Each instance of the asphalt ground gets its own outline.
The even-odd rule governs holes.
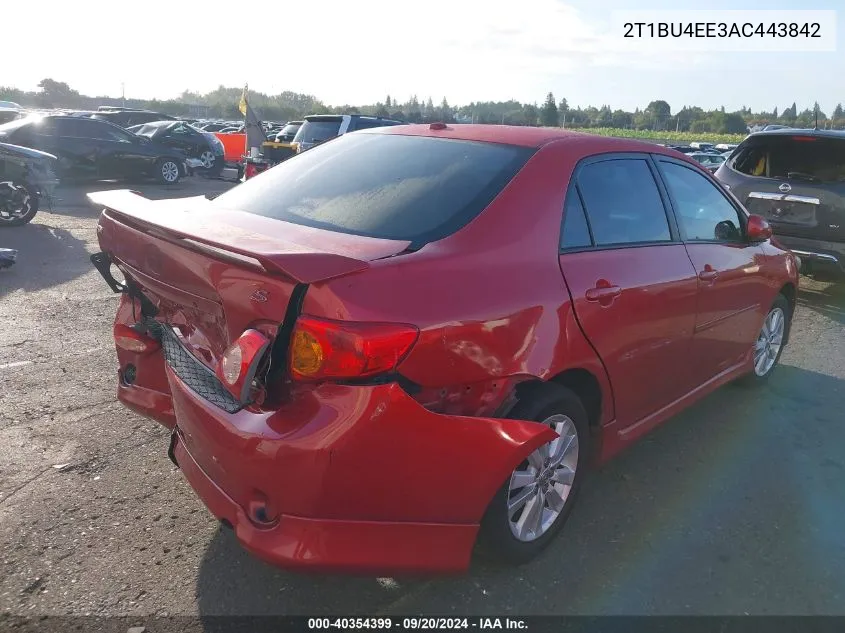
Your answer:
[[[116,363],[110,332],[117,300],[87,260],[96,249],[97,210],[85,203],[84,192],[120,185],[101,184],[61,189],[52,211],[42,210],[29,226],[0,230],[0,246],[20,249],[18,264],[0,274],[0,534],[0,614],[19,616],[195,616],[292,614],[391,615],[411,614],[790,615],[845,613],[845,287],[803,280],[792,339],[770,384],[760,391],[726,386],[657,430],[587,480],[579,503],[560,537],[536,562],[514,569],[476,561],[467,576],[423,580],[299,575],[267,566],[244,553],[230,532],[215,522],[165,455],[169,437],[163,428],[124,409],[115,399]],[[153,197],[186,196],[225,190],[231,183],[190,178],[175,186],[132,186]]]

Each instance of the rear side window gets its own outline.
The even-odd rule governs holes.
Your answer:
[[[564,212],[563,226],[562,230],[560,246],[561,249],[572,249],[588,247],[592,245],[592,241],[585,213],[577,190],[573,187],[567,196]]]
[[[769,137],[760,137],[749,141],[748,145],[738,150],[732,166],[735,170],[748,175],[780,179],[788,179],[824,182],[845,182],[845,138],[841,139],[794,135],[774,135]]]
[[[342,119],[332,120],[306,121],[297,132],[296,141],[307,143],[313,143],[326,141],[337,136],[339,132]]]
[[[346,135],[294,157],[217,197],[211,204],[218,207],[240,210],[293,223],[345,233],[411,242],[412,249],[444,238],[468,223],[486,207],[513,177],[533,153],[534,149],[495,144],[422,137],[364,133]]]
[[[612,159],[588,164],[579,170],[577,179],[596,245],[601,246],[671,241],[671,234],[663,202],[653,175],[645,159]]]

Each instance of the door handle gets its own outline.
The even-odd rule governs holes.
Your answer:
[[[616,297],[620,295],[622,291],[621,287],[616,286],[611,284],[605,280],[599,280],[594,288],[588,289],[585,294],[586,300],[594,302],[599,302],[603,304],[610,304]]]
[[[703,281],[715,281],[718,276],[718,272],[712,266],[708,264],[703,268],[705,269],[698,273],[698,278]]]

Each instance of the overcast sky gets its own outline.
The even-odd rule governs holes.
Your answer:
[[[543,101],[548,90],[573,105],[603,105],[631,110],[659,98],[669,102],[674,113],[684,105],[781,110],[796,101],[800,110],[817,100],[828,114],[845,96],[845,5],[841,0],[807,0],[802,9],[838,9],[838,51],[821,53],[678,52],[670,53],[626,53],[621,33],[610,30],[610,15],[614,9],[794,9],[798,3],[781,0],[735,2],[730,0],[482,0],[318,0],[293,4],[280,0],[147,0],[143,3],[113,1],[22,0],[3,4],[4,61],[0,67],[0,84],[33,90],[44,76],[65,82],[84,94],[120,96],[123,81],[127,97],[171,98],[186,89],[202,92],[249,82],[250,88],[271,94],[285,90],[313,94],[330,105],[374,103],[388,94],[403,101],[413,94],[439,102],[444,96],[454,105],[490,100]],[[255,55],[241,52],[249,40],[255,41]]]

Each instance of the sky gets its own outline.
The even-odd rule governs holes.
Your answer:
[[[613,11],[766,9],[780,12],[797,8],[794,0],[747,1],[739,4],[734,0],[466,0],[319,0],[293,5],[281,0],[204,1],[148,0],[143,4],[108,0],[32,0],[4,5],[4,23],[18,25],[37,24],[37,43],[31,27],[3,29],[5,60],[0,69],[0,84],[33,91],[45,76],[64,82],[84,94],[120,96],[123,83],[127,97],[172,99],[185,90],[207,92],[221,85],[240,86],[271,94],[287,90],[314,95],[329,105],[376,103],[389,95],[404,102],[412,95],[461,106],[472,101],[507,100],[542,103],[549,90],[573,106],[602,105],[631,110],[658,98],[667,101],[675,112],[685,105],[734,110],[746,105],[754,110],[783,109],[797,101],[799,111],[817,101],[828,114],[845,98],[845,4],[840,0],[807,0],[800,9],[838,10],[836,52],[783,52],[719,51],[706,42],[693,51],[632,51],[612,21]],[[246,53],[253,41],[255,53]]]

